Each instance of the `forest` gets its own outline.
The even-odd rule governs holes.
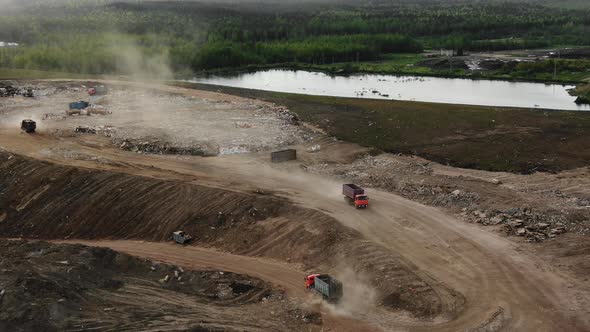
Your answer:
[[[213,69],[290,64],[311,64],[315,65],[378,60],[389,54],[418,53],[425,49],[459,49],[469,51],[487,51],[569,45],[590,45],[590,7],[549,7],[543,2],[417,1],[395,3],[383,1],[348,3],[321,2],[302,5],[274,5],[262,6],[250,3],[236,6],[226,2],[208,3],[181,1],[114,2],[104,1],[72,2],[41,4],[0,14],[0,41],[19,43],[17,48],[0,48],[0,67],[96,74],[125,73],[126,67],[120,65],[123,52],[132,48],[144,56],[140,61],[165,63],[178,73],[189,73]]]

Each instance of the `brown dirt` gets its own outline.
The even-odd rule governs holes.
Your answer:
[[[376,285],[382,304],[392,306],[395,311],[373,308],[368,312],[353,312],[353,318],[374,323],[386,330],[445,331],[469,330],[584,331],[589,329],[590,286],[584,276],[584,265],[574,272],[571,266],[587,257],[583,235],[565,235],[548,242],[557,245],[551,250],[513,241],[502,235],[463,221],[442,209],[426,206],[382,190],[370,189],[371,207],[360,212],[345,205],[339,192],[342,181],[330,173],[315,175],[304,170],[317,163],[332,164],[354,160],[363,149],[338,142],[323,145],[319,153],[304,152],[310,145],[299,146],[301,161],[270,166],[266,153],[209,158],[156,156],[130,153],[113,148],[101,138],[58,138],[42,132],[32,136],[19,134],[16,130],[0,131],[0,145],[9,151],[52,162],[48,164],[4,153],[0,157],[5,195],[0,195],[1,208],[7,217],[0,225],[1,234],[84,238],[141,239],[164,240],[167,232],[181,226],[190,227],[200,246],[212,246],[242,254],[268,257],[303,264],[299,269],[309,268],[340,272],[336,262],[341,260]],[[459,169],[433,167],[432,174],[446,170],[449,183],[464,176],[480,190],[509,206],[512,194],[507,183],[492,191],[477,178],[494,173],[475,173]],[[156,246],[141,253],[139,244],[105,242],[105,244],[150,257],[162,249]],[[190,260],[189,253],[165,250],[160,258],[165,261]],[[519,187],[530,177],[514,177],[515,190],[525,199],[535,200]],[[57,147],[68,153],[47,155],[43,150]],[[421,182],[420,177],[407,172],[407,182]],[[337,318],[332,323],[339,329],[349,323]],[[556,261],[569,255],[568,262],[559,267]],[[255,275],[257,266],[241,266]],[[262,219],[249,214],[253,205]],[[56,186],[46,181],[57,174]],[[582,184],[586,177],[578,173]],[[195,215],[203,219],[193,223]],[[225,217],[218,220],[220,210]],[[553,177],[556,183],[565,183]]]
[[[460,169],[442,165],[417,157],[397,156],[385,154],[374,157],[366,156],[351,163],[314,164],[307,167],[308,171],[319,174],[335,175],[367,187],[377,188],[396,193],[409,199],[436,206],[448,208],[470,222],[476,222],[486,225],[503,226],[502,230],[514,236],[518,228],[527,228],[526,239],[530,241],[541,241],[555,237],[560,234],[552,234],[552,230],[562,226],[564,231],[588,236],[590,227],[590,193],[588,184],[590,180],[588,168],[554,174],[538,173],[526,176],[513,174]],[[522,221],[522,226],[512,228],[508,226],[517,220]]]
[[[95,248],[78,245],[51,244],[44,242],[17,240],[0,240],[0,258],[2,265],[0,276],[0,286],[6,293],[0,298],[0,331],[80,331],[90,329],[104,331],[159,331],[166,330],[241,331],[245,329],[253,331],[279,330],[283,329],[307,331],[314,326],[294,317],[301,314],[297,309],[285,302],[282,292],[273,290],[269,283],[244,275],[220,270],[208,271],[194,271],[167,264],[155,263],[103,248]]]
[[[139,239],[151,241],[168,241],[172,232],[181,228],[195,237],[194,245],[212,246],[243,255],[271,257],[302,264],[308,270],[337,271],[340,264],[350,266],[360,273],[371,275],[370,283],[379,293],[378,298],[398,298],[395,303],[387,303],[390,309],[403,310],[420,317],[429,317],[454,315],[462,302],[460,294],[449,303],[440,303],[439,296],[450,292],[443,287],[436,291],[410,271],[393,253],[378,245],[364,241],[359,234],[340,225],[331,218],[316,211],[295,207],[286,200],[258,194],[245,194],[174,181],[166,181],[117,173],[58,166],[15,156],[8,160],[9,155],[0,153],[0,181],[3,185],[0,200],[0,208],[8,216],[0,226],[0,231],[4,236],[46,239]],[[306,272],[299,272],[295,278],[301,281]]]

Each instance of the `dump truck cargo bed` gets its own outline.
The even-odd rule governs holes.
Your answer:
[[[328,275],[320,275],[315,278],[314,289],[321,294],[327,301],[332,302],[337,302],[341,299],[343,294],[343,290],[342,283],[334,278]]]
[[[364,189],[354,184],[344,184],[343,187],[343,191],[342,189],[343,195],[344,195],[353,199],[358,195],[362,195],[366,192],[365,191]]]

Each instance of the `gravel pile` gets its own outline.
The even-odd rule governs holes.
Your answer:
[[[590,204],[588,200],[566,197],[558,191],[552,191],[550,196],[542,199],[554,202],[545,206],[540,202],[535,206],[523,203],[515,198],[513,206],[508,208],[498,205],[494,199],[499,195],[515,195],[513,191],[501,187],[502,182],[496,179],[486,182],[458,177],[450,177],[434,174],[430,163],[418,158],[397,159],[389,155],[385,154],[376,157],[366,156],[349,165],[341,164],[320,164],[308,166],[306,170],[317,174],[336,175],[344,181],[351,181],[364,187],[377,188],[395,193],[412,200],[429,205],[447,208],[456,213],[468,222],[481,224],[487,226],[501,226],[508,235],[525,237],[528,242],[540,242],[567,232],[579,234],[590,234],[590,214],[587,208]]]

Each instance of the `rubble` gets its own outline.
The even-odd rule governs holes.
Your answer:
[[[233,322],[236,316],[245,315],[251,312],[252,304],[262,304],[262,297],[272,298],[277,293],[269,283],[244,275],[227,272],[219,278],[211,278],[219,275],[217,271],[203,271],[187,270],[181,281],[170,278],[177,267],[127,255],[110,249],[22,240],[0,240],[0,259],[2,263],[0,293],[1,331],[67,331],[73,326],[87,326],[89,321],[108,323],[115,330],[139,330],[145,327],[145,317],[155,317],[158,326],[165,330],[178,330],[177,321],[182,320],[194,327],[203,323],[202,317],[209,315],[216,320],[208,325],[212,327],[221,322]],[[292,311],[291,305],[272,300],[264,304],[270,310],[275,310],[280,315],[286,316]],[[184,305],[167,307],[172,297]],[[222,298],[216,297],[219,289],[226,290]],[[159,265],[160,273],[153,273],[151,267]],[[159,319],[163,307],[166,307],[166,317]],[[55,264],[68,259],[69,265]],[[195,315],[186,316],[187,309]],[[56,314],[68,319],[56,319]],[[147,296],[147,301],[136,300]],[[255,325],[243,325],[249,329]],[[30,253],[43,253],[34,256]]]
[[[208,143],[202,143],[200,144],[196,143],[190,146],[178,146],[154,137],[153,138],[133,139],[125,139],[120,142],[114,142],[123,150],[139,153],[150,154],[159,154],[164,155],[168,154],[201,156],[205,157],[216,156],[220,154],[219,148]]]
[[[235,127],[238,128],[251,128],[254,126],[251,123],[239,121],[235,123]]]
[[[41,82],[33,86],[36,97],[42,98],[42,104],[37,101],[21,102],[13,108],[15,112],[26,111],[27,116],[42,119],[45,132],[64,137],[74,134],[77,127],[86,126],[97,129],[97,134],[101,134],[99,126],[115,126],[118,130],[104,134],[111,138],[113,145],[119,147],[126,141],[125,149],[141,153],[195,155],[216,156],[277,150],[303,143],[312,138],[308,129],[300,126],[298,117],[287,108],[270,103],[244,99],[225,101],[210,100],[200,97],[178,95],[165,92],[148,91],[141,89],[109,86],[108,95],[100,89],[100,84],[93,84]],[[81,102],[73,103],[76,109],[62,109],[67,105],[77,100]],[[92,96],[88,96],[88,88],[94,88],[97,92]],[[93,133],[82,129],[79,133]],[[17,83],[9,82],[12,87]]]
[[[10,85],[3,85],[5,86],[0,86],[0,97],[10,97],[21,96],[29,98],[33,98],[34,96],[34,92],[33,88],[27,87],[29,88],[18,87]]]
[[[336,175],[364,186],[383,189],[394,192],[404,197],[430,205],[448,208],[455,211],[460,209],[459,215],[467,222],[480,224],[486,226],[502,226],[507,235],[524,237],[531,242],[539,242],[558,235],[574,227],[578,233],[588,232],[582,221],[578,224],[568,221],[574,217],[557,210],[551,210],[547,207],[538,207],[534,210],[529,207],[516,207],[506,208],[502,210],[493,208],[478,191],[471,191],[469,185],[471,180],[466,182],[460,187],[442,176],[434,175],[429,163],[400,156],[396,159],[386,154],[379,156],[366,156],[348,165],[344,164],[340,165],[328,164],[306,165],[305,169],[313,173]],[[566,200],[577,209],[586,207],[588,202],[584,199],[568,197],[559,192],[555,191],[551,194]],[[490,187],[486,190],[503,190],[502,188],[494,189],[503,182],[493,177],[491,180],[484,180]],[[475,190],[482,190],[479,183]]]
[[[491,183],[496,184],[494,185],[498,185],[502,184],[502,181],[499,180],[495,178],[491,180]]]
[[[290,110],[285,107],[279,106],[280,107],[275,107],[275,111],[279,118],[284,120],[288,122],[289,124],[294,125],[299,125],[299,118],[296,114],[291,112]]]
[[[312,146],[306,151],[314,153],[316,152],[319,152],[321,149],[321,145],[317,144]]]
[[[94,128],[87,126],[80,126],[75,129],[76,134],[77,133],[92,134],[96,134],[97,132],[98,131]]]
[[[101,107],[90,107],[92,108],[76,109],[70,109],[66,111],[66,115],[70,116],[81,115],[87,116],[94,115],[106,115],[111,114],[113,113]]]

